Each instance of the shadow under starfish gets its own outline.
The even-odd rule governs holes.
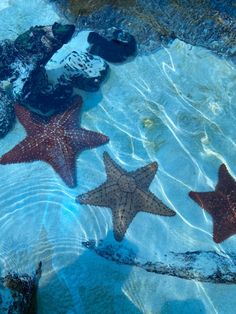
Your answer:
[[[0,164],[7,164],[27,162],[37,161],[41,160],[51,165],[69,187],[76,187],[76,155],[83,150],[97,147],[109,141],[108,137],[100,133],[94,132],[78,127],[78,116],[80,112],[82,103],[82,99],[80,96],[76,96],[72,99],[70,108],[66,112],[57,114],[49,120],[44,119],[36,114],[31,113],[23,107],[19,105],[16,105],[15,109],[17,117],[26,129],[27,137],[12,149],[0,158]]]
[[[154,162],[132,172],[128,172],[123,169],[112,160],[106,151],[104,154],[104,160],[107,176],[107,181],[97,188],[87,193],[77,197],[77,201],[83,204],[88,204],[97,206],[108,207],[112,209],[113,226],[114,230],[114,236],[117,241],[121,241],[123,238],[130,224],[138,212],[142,211],[153,214],[165,216],[174,216],[176,213],[164,204],[154,194],[149,191],[149,187],[157,171],[157,163]]]

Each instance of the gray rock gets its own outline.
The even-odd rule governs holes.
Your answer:
[[[59,83],[62,84],[72,85],[73,87],[81,89],[86,91],[93,92],[97,91],[104,80],[108,72],[109,68],[108,64],[101,58],[86,52],[79,52],[73,51],[66,57],[60,62],[60,65],[57,69],[48,71],[49,78],[52,77]]]
[[[0,138],[4,137],[12,127],[15,120],[15,115],[12,101],[3,90],[0,90]]]
[[[194,280],[202,282],[208,282],[218,284],[236,284],[236,255],[232,252],[228,254],[212,251],[190,251],[179,253],[171,252],[162,256],[158,255],[158,261],[145,261],[142,259],[137,257],[133,250],[117,243],[107,243],[101,240],[97,245],[95,240],[91,240],[82,243],[84,247],[91,250],[101,257],[119,264],[124,265],[135,266],[149,272],[163,275],[167,275],[189,280]]]

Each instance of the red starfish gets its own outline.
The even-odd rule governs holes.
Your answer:
[[[214,226],[213,229],[213,238],[216,243],[220,243],[236,233],[236,183],[232,176],[229,173],[225,165],[223,163],[219,169],[219,180],[216,186],[215,191],[209,192],[195,192],[191,191],[189,194],[190,197],[209,213],[210,213],[213,219]]]
[[[108,137],[102,134],[84,129],[78,127],[78,116],[80,112],[82,101],[81,97],[75,95],[71,107],[66,112],[55,115],[48,121],[35,114],[31,113],[23,107],[19,105],[15,105],[15,111],[18,118],[25,128],[27,133],[27,137],[7,153],[0,158],[0,164],[6,164],[26,162],[30,162],[40,160],[49,163],[62,178],[68,186],[73,187],[76,185],[76,155],[84,149],[93,148],[101,145],[109,141]]]

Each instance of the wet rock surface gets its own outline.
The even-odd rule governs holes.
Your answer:
[[[76,1],[70,2],[59,0],[53,0],[60,8],[62,13],[69,20],[75,21],[79,29],[89,29],[97,32],[101,34],[109,27],[116,27],[127,31],[135,37],[140,52],[144,53],[152,51],[161,47],[176,38],[184,41],[189,44],[202,46],[217,53],[231,56],[235,54],[236,40],[236,29],[235,10],[233,2],[229,0],[225,1],[203,0],[152,0],[147,2],[143,0],[135,1],[118,1],[116,2],[109,0],[98,1],[96,5],[89,10],[88,5],[82,2]],[[82,13],[76,16],[77,11]]]
[[[127,32],[117,28],[113,27],[108,29],[104,31],[101,35],[95,32],[91,32],[88,37],[88,41],[90,46],[88,51],[93,54],[99,56],[109,62],[117,63],[126,61],[130,57],[134,55],[136,51],[136,42],[134,37]]]
[[[56,112],[62,111],[66,109],[66,105],[73,91],[73,87],[65,83],[54,83],[49,81],[47,73],[44,67],[39,67],[36,71],[32,72],[31,79],[26,82],[23,87],[21,91],[15,95],[17,101],[25,106],[32,111],[44,115],[50,115]]]
[[[76,88],[79,88],[83,90],[92,92],[97,91],[104,80],[108,72],[109,68],[108,64],[102,59],[89,53],[85,52],[79,52],[73,51],[64,59],[60,62],[60,68],[58,69],[57,80],[60,84],[69,84]]]
[[[171,252],[159,258],[159,260],[155,262],[151,261],[145,261],[142,259],[137,257],[135,253],[130,249],[118,244],[107,244],[101,240],[97,245],[95,240],[91,240],[82,243],[84,247],[93,251],[98,255],[108,260],[115,262],[119,264],[139,267],[148,272],[177,277],[184,279],[193,280],[204,282],[216,283],[235,284],[236,282],[236,257],[233,253],[229,255],[222,252],[222,254],[212,251],[197,251],[178,253]]]
[[[69,41],[74,31],[74,25],[62,25],[55,23],[50,26],[38,26],[32,27],[27,31],[17,37],[15,41],[7,40],[0,42],[0,80],[10,80],[11,82],[16,81],[20,76],[22,82],[30,77],[30,73],[36,69],[39,66],[45,65],[55,52],[64,44]]]
[[[37,314],[37,290],[42,271],[42,263],[40,262],[33,276],[26,274],[20,275],[16,273],[9,273],[4,277],[0,279],[0,312],[3,314]]]
[[[0,138],[4,137],[12,127],[15,120],[15,116],[13,104],[12,100],[9,97],[4,91],[0,89]]]
[[[11,41],[7,40],[0,42],[0,80],[5,81],[11,85],[10,101],[6,96],[1,97],[0,110],[0,136],[4,136],[9,130],[13,122],[12,103],[21,102],[27,106],[32,102],[32,106],[43,113],[50,111],[52,107],[55,107],[55,102],[60,109],[61,101],[68,97],[68,89],[60,86],[51,86],[48,81],[44,69],[44,67],[54,53],[70,40],[75,28],[73,25],[62,25],[55,22],[52,26],[38,26],[32,27],[27,31],[17,37],[15,41]],[[70,88],[70,93],[72,92]]]

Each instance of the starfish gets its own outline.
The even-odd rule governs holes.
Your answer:
[[[190,191],[189,196],[203,208],[212,216],[213,220],[213,240],[217,243],[222,242],[236,233],[236,183],[233,177],[229,173],[225,165],[223,163],[219,169],[218,178],[219,176],[218,183],[216,186],[215,191],[207,192],[196,192]]]
[[[107,177],[106,182],[89,192],[78,196],[76,199],[79,203],[105,207],[111,207],[112,212],[114,236],[117,241],[122,241],[127,230],[130,224],[138,212],[142,211],[148,213],[156,214],[166,216],[174,216],[176,213],[165,205],[152,193],[148,189],[157,171],[157,163],[155,162],[149,164],[132,172],[127,172],[114,162],[106,151],[103,156]]]
[[[63,113],[59,113],[48,120],[30,112],[22,106],[18,105],[15,106],[16,115],[25,128],[27,133],[27,137],[12,149],[0,158],[0,164],[6,164],[28,162],[36,161],[40,160],[50,164],[53,168],[70,188],[76,186],[76,155],[84,149],[93,148],[101,145],[109,141],[108,137],[99,133],[80,128],[77,124],[82,102],[82,98],[79,96],[75,96],[72,100],[69,109]]]

